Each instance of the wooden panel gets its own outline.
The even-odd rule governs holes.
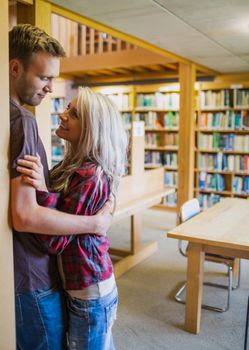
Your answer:
[[[1,232],[0,237],[0,318],[0,327],[1,331],[0,342],[0,349],[16,350],[15,338],[14,295],[13,262],[13,256],[12,233],[10,226],[9,199],[9,174],[8,170],[9,136],[9,102],[8,51],[8,2],[6,1],[1,2],[0,21],[0,40],[1,44],[0,57],[0,65],[1,87],[0,102],[1,124],[0,132],[1,146],[0,177],[1,204],[0,219],[0,228]]]
[[[192,198],[193,194],[194,184],[194,130],[195,126],[194,117],[194,98],[195,94],[194,85],[196,76],[195,71],[195,66],[192,64],[188,64],[180,63],[180,102],[179,125],[179,139],[178,162],[178,210],[184,202]]]
[[[108,69],[125,67],[129,68],[132,66],[156,64],[166,64],[170,61],[166,58],[143,49],[137,49],[135,50],[130,50],[120,51],[109,53],[105,53],[97,55],[82,56],[71,58],[66,57],[62,59],[61,68],[61,73],[70,73],[79,72],[86,73],[94,68],[95,70],[104,69]]]

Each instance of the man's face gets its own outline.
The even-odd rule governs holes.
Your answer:
[[[42,100],[48,92],[52,92],[52,79],[59,75],[59,58],[44,52],[39,52],[34,54],[33,54],[28,67],[25,71],[21,63],[21,69],[19,74],[15,81],[15,92],[19,101],[21,105],[23,104],[27,104],[32,106],[36,106],[40,104]]]

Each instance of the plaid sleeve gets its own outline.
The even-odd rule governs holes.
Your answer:
[[[61,195],[59,193],[45,192],[38,191],[37,194],[39,198],[38,201],[41,205],[51,208],[55,208],[70,214],[83,215],[95,215],[103,206],[110,195],[109,186],[109,182],[106,175],[102,172],[98,173],[97,165],[89,165],[85,165],[81,170],[76,171],[70,182],[68,193]],[[68,244],[74,239],[75,235],[65,236],[37,235],[39,239],[50,253],[55,254],[61,254]]]
[[[43,248],[44,248],[51,254],[56,254],[54,255],[60,254],[71,241],[73,238],[73,236],[69,236],[55,235],[51,236],[51,235],[36,234],[36,236],[40,243],[42,243]],[[54,192],[36,191],[36,195],[38,204],[45,207],[53,209],[56,209],[59,203],[60,199],[60,194]]]

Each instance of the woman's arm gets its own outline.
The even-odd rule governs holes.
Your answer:
[[[88,168],[88,170],[75,174],[72,181],[70,183],[71,188],[68,192],[67,195],[62,197],[59,193],[55,193],[42,191],[37,191],[37,202],[42,206],[48,208],[56,208],[72,214],[85,215],[93,215],[101,208],[108,197],[109,193],[109,186],[106,180],[106,186],[100,183],[94,173],[90,172]],[[61,236],[37,235],[38,239],[43,243],[50,253],[56,254],[61,253],[74,237],[70,236]],[[42,183],[41,168],[38,162],[31,164],[33,157],[29,156],[29,160],[20,162],[20,163],[29,167],[29,169],[19,167],[19,171],[24,174],[25,177],[29,177],[24,183],[29,183],[38,188],[42,188],[41,183]],[[94,233],[90,229],[88,232]],[[105,230],[101,232],[105,234]]]

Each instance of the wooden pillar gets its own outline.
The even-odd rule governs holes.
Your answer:
[[[194,110],[195,94],[194,87],[196,75],[196,69],[194,64],[180,63],[180,69],[179,73],[180,79],[180,103],[179,138],[178,165],[178,210],[183,203],[193,197],[194,181],[194,159],[195,155],[194,150],[194,131],[195,127],[194,116]]]
[[[49,34],[51,33],[51,4],[43,0],[35,0],[33,5],[28,6],[19,2],[17,9],[17,21],[20,25],[20,23],[29,23],[38,27],[44,30]],[[39,106],[35,107],[33,112],[36,117],[41,138],[45,147],[48,159],[48,163],[51,164],[51,122],[50,118],[51,104],[51,99],[48,94]]]
[[[0,105],[1,123],[0,134],[1,144],[0,167],[0,186],[1,200],[0,223],[0,309],[0,327],[1,331],[0,342],[0,349],[15,350],[15,329],[14,296],[13,260],[13,256],[12,233],[10,225],[9,200],[9,174],[8,170],[9,138],[9,97],[8,54],[8,2],[6,1],[1,2],[0,21],[0,40],[1,44],[0,57],[0,70],[1,82]]]

